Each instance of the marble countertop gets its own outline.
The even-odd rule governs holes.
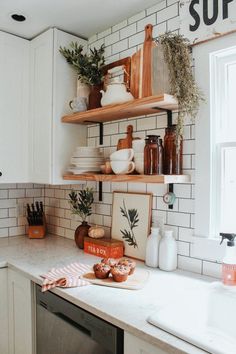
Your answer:
[[[52,291],[73,303],[140,338],[149,342],[170,353],[181,353],[202,354],[206,352],[160,329],[149,324],[146,320],[149,315],[153,314],[163,306],[169,303],[178,305],[178,299],[183,298],[187,288],[193,285],[197,287],[204,282],[214,281],[214,279],[203,277],[186,272],[180,271],[170,272],[170,273],[145,267],[151,272],[148,280],[143,289],[137,290],[131,290],[92,285],[82,287],[66,289],[57,288]],[[13,237],[0,239],[0,267],[8,267],[18,271],[37,284],[42,284],[41,274],[43,274],[53,267],[59,267],[67,265],[73,262],[79,262],[93,265],[99,258],[84,253],[78,249],[73,240],[69,240],[64,238],[50,235],[44,239],[38,240],[30,240],[26,236],[18,237]],[[141,262],[136,266],[146,267]]]

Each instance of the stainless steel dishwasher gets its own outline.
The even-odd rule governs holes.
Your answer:
[[[123,354],[123,330],[93,315],[58,296],[50,292],[41,293],[41,286],[36,285],[36,298],[37,302],[36,315],[36,330],[37,354]]]

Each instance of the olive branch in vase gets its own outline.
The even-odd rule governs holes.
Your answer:
[[[134,248],[138,247],[137,241],[135,237],[133,229],[138,226],[139,218],[137,209],[128,209],[127,211],[127,208],[125,204],[125,200],[123,198],[123,207],[120,207],[120,209],[122,216],[126,218],[128,222],[129,228],[130,230],[125,229],[119,231],[122,233],[122,237],[128,244],[129,245],[134,247]]]

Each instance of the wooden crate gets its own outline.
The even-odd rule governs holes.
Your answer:
[[[123,257],[124,251],[124,246],[123,241],[112,239],[107,239],[103,238],[99,239],[89,238],[91,237],[85,237],[84,240],[84,252],[104,258],[119,258]]]

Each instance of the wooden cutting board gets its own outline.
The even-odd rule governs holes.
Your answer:
[[[132,148],[132,141],[134,140],[133,135],[133,127],[132,125],[128,125],[127,127],[126,138],[122,139],[119,139],[117,146],[117,150],[125,149],[128,148]]]
[[[142,289],[147,281],[149,277],[149,271],[145,269],[140,268],[136,268],[134,274],[130,275],[126,281],[124,282],[116,282],[110,277],[106,279],[100,279],[96,278],[94,272],[90,272],[83,275],[82,278],[88,281],[93,284],[104,286],[119,288],[135,290]]]
[[[145,28],[145,40],[143,46],[143,50],[142,71],[142,97],[147,97],[152,95],[152,50],[155,46],[156,48],[156,44],[153,40],[152,33],[153,27],[151,24],[147,24]]]

